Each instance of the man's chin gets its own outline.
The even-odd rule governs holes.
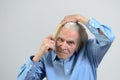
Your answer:
[[[57,53],[57,57],[60,59],[67,59],[68,57],[66,53]]]

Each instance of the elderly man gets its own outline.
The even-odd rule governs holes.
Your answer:
[[[52,35],[50,35],[44,39],[42,44],[39,50],[35,55],[30,57],[26,63],[26,64],[23,65],[20,70],[17,79],[20,80],[42,80],[45,76],[47,79],[48,80],[97,80],[97,69],[103,57],[111,45],[114,39],[114,35],[112,32],[110,27],[100,24],[99,22],[92,18],[93,19],[87,19],[87,18],[77,14],[78,15],[70,15],[66,16],[60,24],[61,24],[61,28],[55,39]],[[87,27],[95,37],[94,39],[88,39],[88,36],[86,32],[84,27],[85,26]],[[85,25],[84,26],[83,25],[79,24],[81,23]]]

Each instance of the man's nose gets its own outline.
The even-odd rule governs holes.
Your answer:
[[[63,49],[67,49],[67,42],[65,40],[61,45],[62,50]]]

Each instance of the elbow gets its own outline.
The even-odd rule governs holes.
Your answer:
[[[115,38],[114,34],[112,34],[110,38],[109,36],[109,41],[107,42],[112,43],[113,42]]]

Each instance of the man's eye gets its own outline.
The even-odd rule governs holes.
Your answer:
[[[63,42],[63,39],[62,38],[58,38],[59,43],[60,42]]]
[[[74,44],[74,42],[72,41],[68,41],[70,42],[66,42],[70,45]]]

